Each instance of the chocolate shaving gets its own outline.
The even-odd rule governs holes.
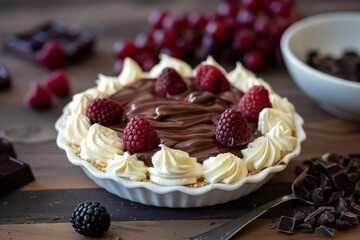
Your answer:
[[[304,222],[308,222],[310,219],[314,218],[324,211],[331,211],[331,212],[335,211],[334,207],[332,207],[322,206],[318,208],[314,211],[309,214],[304,220]]]

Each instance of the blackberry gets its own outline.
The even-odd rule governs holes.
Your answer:
[[[110,228],[110,216],[106,209],[97,202],[85,201],[87,202],[80,203],[75,209],[71,216],[70,220],[72,225],[78,233],[82,234],[86,236],[91,236],[96,237],[101,235]]]

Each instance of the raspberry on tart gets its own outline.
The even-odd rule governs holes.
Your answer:
[[[196,82],[197,86],[200,90],[212,92],[212,93],[216,94],[220,92],[228,90],[230,88],[230,84],[225,76],[221,71],[221,70],[214,66],[206,64],[202,64],[197,68],[196,75]]]
[[[215,135],[218,142],[227,147],[237,147],[241,145],[244,145],[250,142],[252,136],[250,128],[245,118],[241,112],[233,108],[229,108],[224,111],[221,115],[215,131]]]
[[[140,151],[144,151],[156,148],[160,143],[160,139],[155,129],[148,120],[140,116],[134,116],[126,126],[124,130],[123,137],[124,144],[126,149],[131,153],[139,152]]]
[[[187,90],[187,86],[183,79],[182,78],[178,73],[177,71],[171,68],[165,68],[157,79],[155,85],[155,89],[156,93],[160,96],[166,97],[169,93],[169,95],[173,95],[181,93]]]
[[[91,123],[97,123],[104,126],[109,126],[109,125],[121,122],[123,113],[124,111],[121,105],[115,101],[109,98],[99,98],[91,101],[86,107],[86,116],[90,119]]]
[[[257,85],[250,88],[246,94],[242,97],[238,105],[238,109],[243,113],[247,120],[253,122],[257,122],[259,117],[259,113],[265,108],[270,108],[273,106],[272,105],[269,98],[269,94],[267,90],[264,86]]]

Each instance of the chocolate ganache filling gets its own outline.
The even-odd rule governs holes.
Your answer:
[[[127,124],[133,116],[138,115],[142,116],[148,120],[156,130],[161,140],[161,143],[169,147],[187,152],[192,157],[196,157],[198,162],[202,162],[212,156],[216,156],[220,153],[230,152],[242,158],[241,151],[246,145],[233,148],[226,147],[217,142],[215,135],[216,126],[221,114],[228,108],[236,107],[244,93],[236,88],[232,87],[227,91],[216,94],[206,91],[199,91],[196,86],[194,79],[184,79],[188,88],[184,93],[162,97],[158,96],[155,91],[155,79],[142,79],[112,95],[110,98],[120,103],[124,109],[123,119],[121,123],[108,126],[112,129],[116,131],[121,138],[123,137],[123,132]],[[156,148],[151,150],[142,152],[135,153],[139,159],[143,160],[147,166],[152,166],[151,157],[161,148]],[[260,133],[256,130],[256,125],[252,124],[253,139],[259,136]]]

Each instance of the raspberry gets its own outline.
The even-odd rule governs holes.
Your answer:
[[[127,125],[124,131],[124,135],[123,139],[126,150],[132,153],[149,150],[155,148],[160,144],[160,140],[154,127],[150,123],[149,121],[144,118],[140,116],[134,116]]]
[[[229,108],[222,113],[216,128],[215,133],[216,138],[218,142],[227,147],[235,147],[246,144],[250,141],[252,136],[250,128],[245,118],[241,112],[233,108]]]
[[[58,43],[54,41],[48,41],[39,52],[37,56],[38,61],[43,65],[48,68],[53,69],[61,68],[65,66],[66,62],[66,56],[62,49]]]
[[[120,104],[113,100],[108,98],[100,98],[92,100],[87,106],[86,109],[86,116],[90,119],[91,123],[97,123],[104,126],[108,126],[117,123],[121,122],[123,113],[124,111]]]
[[[165,68],[157,79],[155,85],[155,90],[158,95],[164,97],[169,94],[170,95],[179,94],[187,90],[187,86],[183,79],[182,78],[178,73],[177,71],[171,68]]]
[[[72,225],[77,232],[86,236],[92,237],[96,237],[101,236],[104,232],[108,230],[111,224],[110,219],[110,215],[105,207],[101,206],[100,203],[96,202],[86,201],[87,202],[80,203],[75,209],[70,218],[70,221]]]
[[[211,92],[215,94],[229,89],[230,85],[228,81],[222,72],[217,67],[210,65],[202,64],[204,65],[200,65],[197,69],[196,76],[196,81],[197,87],[201,90],[203,90]]]
[[[58,70],[51,74],[52,75],[47,76],[44,82],[44,86],[45,86],[52,92],[59,97],[63,98],[69,95],[70,91],[70,87],[69,83],[68,78],[63,70]]]
[[[40,84],[36,82],[32,82],[30,90],[29,92],[25,97],[25,101],[24,99],[25,104],[34,109],[41,110],[45,109],[49,109],[53,104],[53,99],[51,93],[45,88]]]
[[[265,87],[264,87],[260,85],[256,85],[256,86],[251,87],[247,92],[241,99],[238,105],[238,109],[243,113],[248,121],[257,122],[258,120],[259,114],[263,108],[270,108],[273,106],[272,105],[269,98],[269,94]]]

